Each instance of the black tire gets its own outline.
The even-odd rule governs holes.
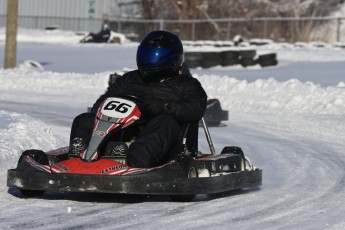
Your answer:
[[[258,62],[261,67],[275,66],[278,65],[278,61],[275,59],[271,60],[262,60]]]
[[[239,51],[235,50],[225,50],[221,52],[221,65],[224,66],[228,66],[235,65],[240,63],[239,60]]]
[[[41,150],[31,149],[29,150],[25,150],[20,157],[18,161],[18,165],[20,165],[20,162],[23,160],[24,156],[30,155],[35,161],[41,164],[48,165],[49,163],[49,161],[47,155]]]
[[[201,61],[199,60],[185,60],[185,62],[188,66],[190,68],[196,68],[201,66],[200,62],[201,64]]]
[[[185,52],[185,61],[184,61],[189,68],[195,68],[201,66],[201,62],[202,56],[200,52]]]
[[[229,66],[236,65],[240,64],[240,60],[238,59],[222,59],[221,65],[224,66]]]
[[[239,50],[239,56],[242,58],[251,58],[253,59],[256,55],[256,50],[254,49],[242,49],[244,50]]]
[[[201,53],[202,57],[201,62],[201,67],[204,68],[208,68],[213,67],[219,65],[221,65],[221,53],[219,52],[211,51],[209,52],[203,52]]]
[[[177,202],[190,202],[194,199],[195,195],[194,194],[192,195],[171,195],[170,197],[172,201]],[[192,167],[190,168],[189,169],[187,175],[188,178],[197,178],[198,176],[198,172],[196,168]]]
[[[35,197],[43,195],[45,192],[45,190],[32,190],[24,189],[20,189],[20,191],[24,196],[29,197]]]
[[[266,53],[268,54],[263,54],[259,55],[258,60],[270,60],[275,59],[277,58],[277,54],[275,53]]]
[[[276,58],[277,57],[276,53],[270,53],[268,54],[260,55],[258,59],[258,64],[262,67],[270,66],[274,66],[278,64],[278,62]]]
[[[239,51],[235,50],[225,50],[221,52],[221,57],[225,59],[238,59],[240,54]]]
[[[252,58],[247,58],[243,57],[240,59],[240,63],[243,67],[252,66],[253,66],[257,64],[257,60],[256,60]]]
[[[175,202],[190,202],[194,199],[195,195],[172,195],[171,197],[170,195],[171,200]]]
[[[34,159],[37,163],[48,165],[49,163],[47,155],[41,150],[31,149],[23,152],[19,160],[18,159],[18,164],[17,169],[26,166],[23,166],[22,162],[25,156],[29,156],[28,155]],[[20,191],[24,196],[29,197],[34,197],[43,195],[45,192],[45,190],[34,190],[24,189],[20,189]]]

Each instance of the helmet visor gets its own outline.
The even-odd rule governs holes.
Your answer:
[[[138,48],[137,53],[137,63],[138,67],[143,66],[151,67],[156,66],[158,66],[171,65],[171,61],[175,59],[177,55],[172,52],[172,49],[160,47],[153,47],[140,45]]]

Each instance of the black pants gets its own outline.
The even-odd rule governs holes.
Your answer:
[[[182,135],[181,128],[174,117],[169,115],[159,115],[161,116],[156,116],[147,121],[143,126],[135,142],[130,145],[127,154],[127,164],[134,167],[142,167],[146,168],[160,165],[165,162],[174,157],[174,154],[179,154],[182,150]]]
[[[95,114],[93,113],[84,113],[82,114],[81,114],[76,117],[75,118],[72,124],[70,138],[70,143],[74,138],[78,137],[83,139],[87,145],[90,141],[93,129],[94,120],[95,118]]]
[[[132,143],[129,147],[126,160],[128,165],[134,167],[148,168],[160,165],[164,163],[182,151],[182,131],[185,127],[179,124],[173,116],[167,115],[160,115],[149,119],[142,124],[141,123],[140,131],[136,138],[136,141]],[[75,118],[72,125],[70,140],[72,140],[76,137],[81,137],[88,144],[91,138],[95,114],[91,113],[83,113]]]

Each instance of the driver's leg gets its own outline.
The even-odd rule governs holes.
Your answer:
[[[91,113],[85,113],[78,115],[74,120],[72,125],[70,137],[70,153],[73,154],[78,154],[86,149],[87,146],[90,141],[93,129],[94,120],[95,118],[95,114]]]
[[[181,132],[180,127],[178,123],[174,117],[170,115],[160,115],[150,119],[147,123],[145,123],[142,130],[137,138],[135,142],[130,145],[127,153],[126,162],[129,166],[143,168],[147,168],[157,166],[165,163],[164,160],[169,158],[168,154],[170,153],[172,148],[181,143]]]

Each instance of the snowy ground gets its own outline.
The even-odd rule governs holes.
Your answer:
[[[345,49],[329,47],[323,48],[271,45],[259,49],[278,52],[279,66],[267,68],[217,67],[205,70],[192,68],[195,77],[202,83],[210,98],[219,98],[224,109],[229,110],[229,121],[224,122],[224,127],[209,128],[217,151],[227,144],[241,146],[256,166],[263,169],[263,185],[258,189],[232,192],[210,196],[197,196],[192,203],[173,203],[166,197],[150,197],[143,201],[129,196],[118,196],[99,194],[67,194],[48,193],[42,197],[33,199],[24,199],[18,191],[6,187],[7,169],[14,167],[23,149],[36,148],[46,150],[67,145],[73,117],[86,110],[105,89],[110,72],[135,68],[135,56],[136,44],[128,43],[122,45],[108,44],[77,44],[78,38],[67,32],[38,32],[20,30],[17,56],[19,69],[0,71],[0,229],[114,229],[118,228],[139,229],[195,229],[199,228],[226,229],[345,229],[345,195]],[[22,64],[27,59],[39,61],[45,70],[32,69]],[[0,66],[3,62],[4,36],[0,28]],[[202,137],[200,145],[201,150],[208,152],[206,140]]]

